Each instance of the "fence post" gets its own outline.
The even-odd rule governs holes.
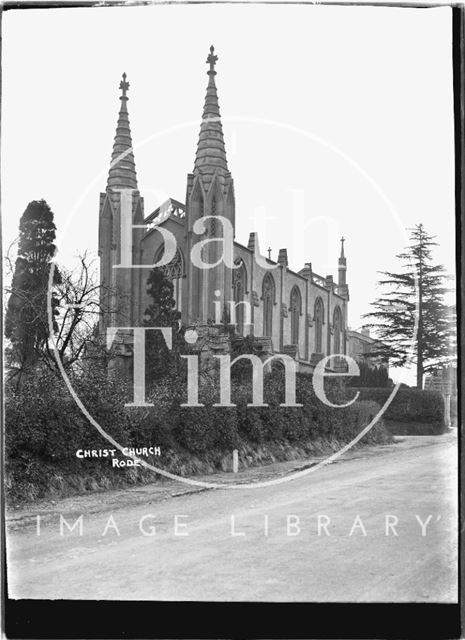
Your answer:
[[[238,451],[239,450],[235,449],[233,451],[233,473],[238,473],[239,462]]]
[[[449,393],[445,393],[444,395],[443,393],[444,403],[444,418],[446,427],[449,428],[451,427],[450,400],[451,396]]]

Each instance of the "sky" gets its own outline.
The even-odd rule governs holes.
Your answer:
[[[236,185],[236,240],[246,245],[250,231],[258,231],[263,254],[269,246],[275,260],[280,248],[287,247],[291,269],[298,270],[311,261],[315,273],[336,275],[340,236],[344,235],[350,292],[349,325],[358,329],[377,294],[378,272],[400,267],[395,257],[407,243],[408,229],[420,221],[439,243],[433,255],[452,274],[455,268],[454,166],[451,8],[420,9],[308,5],[221,5],[215,4],[9,11],[3,14],[2,145],[2,214],[5,251],[17,235],[19,218],[30,200],[44,198],[54,211],[57,228],[58,262],[70,264],[78,253],[97,251],[99,194],[105,187],[119,107],[119,83],[124,70],[130,83],[128,106],[139,185],[147,215],[169,196],[184,202],[187,174],[192,171],[207,81],[206,58],[212,43],[218,58],[216,78],[229,166]]]

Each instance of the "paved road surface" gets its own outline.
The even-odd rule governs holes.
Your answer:
[[[97,512],[82,510],[82,537],[77,527],[61,536],[59,513],[44,520],[38,537],[35,522],[17,527],[12,520],[7,542],[10,595],[25,598],[46,598],[273,601],[405,601],[456,602],[456,473],[457,443],[454,433],[439,437],[407,438],[397,445],[359,452],[351,459],[323,468],[305,478],[272,487],[250,490],[214,490],[190,493],[162,501],[150,498],[150,487],[145,487],[144,500],[118,507],[103,504]],[[63,510],[62,515],[71,525],[80,515]],[[386,515],[395,526],[386,531]],[[422,536],[421,524],[429,519]]]

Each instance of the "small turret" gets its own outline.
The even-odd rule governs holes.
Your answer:
[[[346,259],[344,253],[344,245],[345,239],[343,236],[341,239],[341,249],[340,256],[338,262],[338,286],[346,285],[346,272],[347,268],[346,263]]]
[[[287,249],[283,248],[279,250],[278,259],[278,263],[283,266],[287,267],[288,265],[288,260]]]
[[[348,288],[346,276],[347,272],[347,265],[346,258],[344,252],[344,245],[345,239],[343,236],[341,239],[341,249],[340,256],[338,262],[338,284],[339,294],[347,298],[349,298]]]
[[[257,233],[255,232],[250,232],[249,235],[248,245],[248,249],[254,253],[258,244]]]

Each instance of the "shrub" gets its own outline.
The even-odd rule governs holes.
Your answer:
[[[76,449],[84,448],[107,447],[108,443],[88,421],[70,394],[61,376],[47,371],[38,376],[28,377],[19,391],[9,393],[5,403],[6,431],[6,444],[9,457],[14,457],[28,451],[44,460],[75,460]],[[123,444],[131,444],[133,440],[131,418],[127,411],[123,411],[125,400],[124,383],[108,377],[101,372],[92,371],[87,378],[81,377],[70,380],[78,396],[93,418],[115,439]]]
[[[283,440],[290,442],[300,442],[318,439],[337,440],[348,442],[359,433],[379,410],[379,404],[372,402],[358,402],[346,407],[329,407],[316,396],[309,375],[297,374],[296,387],[296,400],[302,407],[280,406],[285,400],[284,375],[282,371],[275,371],[265,376],[265,384],[264,401],[269,407],[249,407],[250,397],[248,390],[241,386],[235,388],[233,400],[238,404],[237,410],[240,433],[248,439],[258,443]],[[347,395],[341,380],[328,380],[325,386],[328,399],[337,406],[347,403]],[[383,441],[389,441],[383,422],[381,421],[370,433],[370,440],[373,441],[381,436]]]
[[[261,412],[259,408],[251,407],[238,412],[239,420],[239,432],[245,439],[255,443],[263,443],[266,439],[266,430],[265,425],[261,417]]]
[[[401,387],[397,392],[384,414],[386,419],[391,420],[397,420],[417,422],[433,422],[443,420],[444,410],[444,404],[441,394],[435,391]],[[392,392],[392,389],[368,388],[358,389],[360,392],[359,400],[374,400],[383,406]]]
[[[309,377],[298,373],[296,381],[296,399],[302,406],[280,406],[285,400],[284,373],[278,369],[265,376],[264,401],[268,406],[248,406],[252,399],[251,384],[236,380],[232,386],[232,402],[237,406],[215,407],[218,397],[218,390],[210,379],[202,379],[198,400],[205,406],[181,407],[187,398],[185,376],[173,374],[151,385],[147,392],[147,400],[153,407],[124,407],[132,398],[132,384],[115,377],[108,377],[104,370],[93,366],[86,376],[73,376],[72,382],[80,400],[102,427],[122,446],[161,446],[168,466],[173,455],[187,456],[193,453],[216,464],[215,459],[247,444],[282,443],[301,443],[318,440],[345,443],[353,439],[379,409],[374,401],[357,402],[347,407],[333,408],[326,405],[316,396]],[[8,393],[5,405],[8,486],[18,495],[26,495],[31,499],[44,495],[53,483],[59,482],[62,475],[86,476],[91,487],[99,486],[110,477],[118,481],[136,482],[136,476],[130,468],[117,470],[97,459],[87,458],[85,463],[76,457],[77,449],[110,448],[109,443],[88,421],[71,396],[61,376],[46,371],[39,376],[28,378],[19,392]],[[329,399],[338,406],[347,401],[347,393],[339,380],[329,380],[325,386]],[[382,442],[390,440],[381,421],[364,439],[368,442]],[[94,482],[98,478],[100,485]]]
[[[383,415],[387,427],[392,433],[400,435],[409,435],[441,433],[445,430],[444,419],[444,403],[441,394],[435,391],[404,387],[400,387],[396,394]],[[360,390],[360,400],[373,400],[382,406],[386,403],[393,389],[366,388]],[[349,390],[352,394],[355,389]]]
[[[370,365],[363,360],[357,363],[359,368],[360,375],[349,379],[349,384],[354,387],[365,387],[388,388],[393,386],[392,382],[389,378],[387,368],[382,365],[376,366]]]
[[[180,408],[180,410],[172,413],[170,419],[175,440],[185,448],[194,453],[202,453],[211,449],[215,440],[214,424],[213,420],[212,411],[207,407],[190,407],[188,408]]]
[[[213,427],[215,435],[215,439],[214,444],[216,448],[227,451],[236,448],[240,445],[240,439],[238,425],[238,415],[235,407],[218,407],[213,408],[212,415]]]
[[[373,419],[380,411],[381,407],[377,402],[371,401],[358,401],[352,405],[355,418],[354,421],[355,429],[350,436],[354,437],[359,434],[363,428],[370,424]],[[385,421],[382,415],[376,422],[374,426],[363,437],[363,442],[368,443],[386,443],[392,440],[386,427]]]

